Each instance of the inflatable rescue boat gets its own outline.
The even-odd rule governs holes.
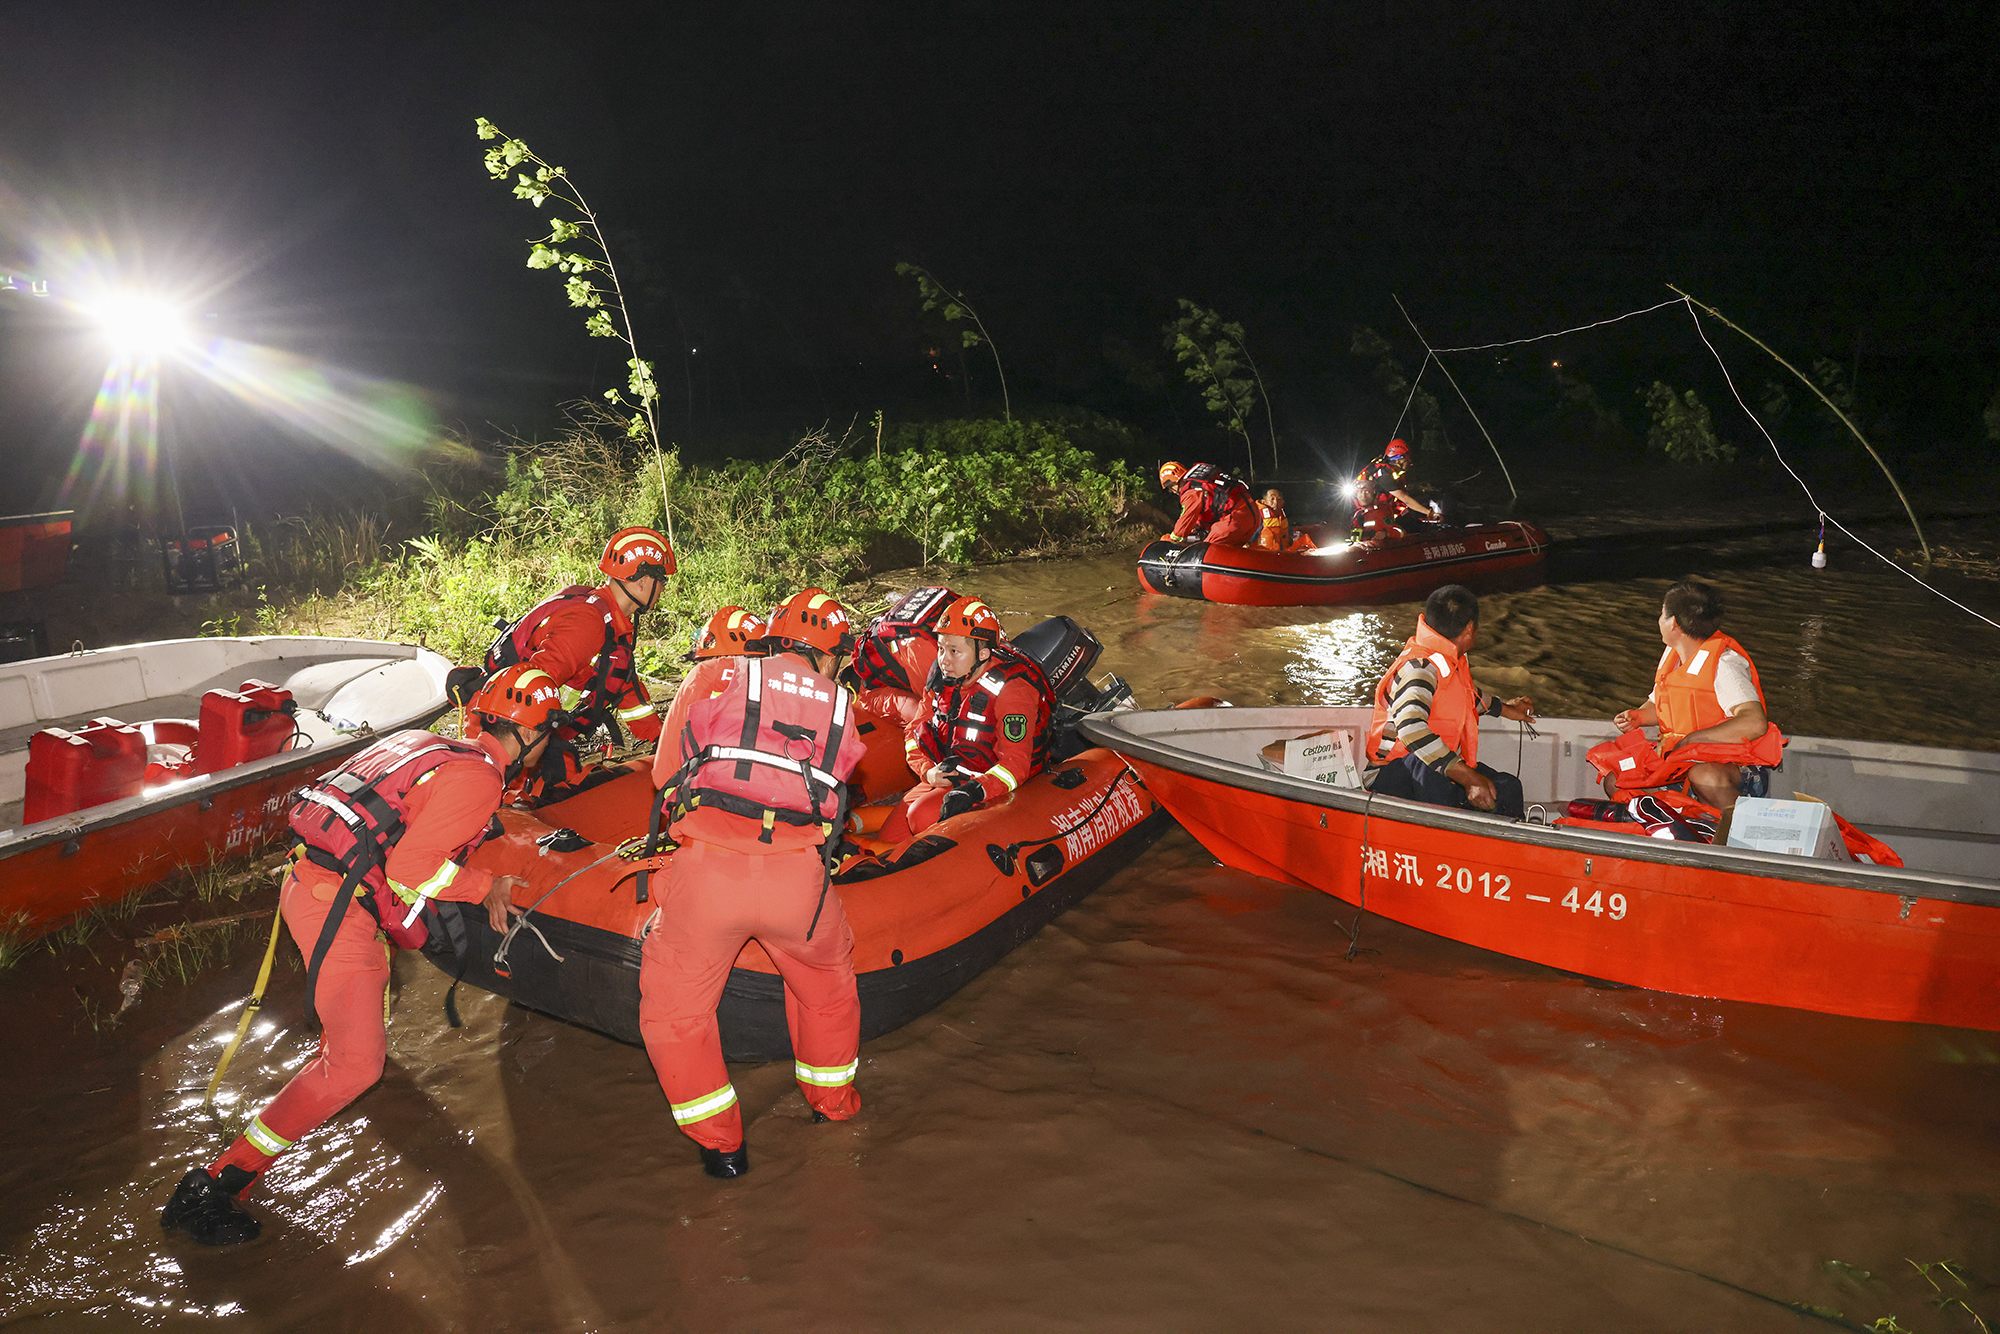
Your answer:
[[[892,848],[849,856],[832,880],[854,934],[863,1041],[887,1033],[935,1007],[1137,857],[1170,827],[1171,819],[1122,760],[1103,748],[1078,750],[1073,728],[1080,716],[1126,698],[1122,681],[1095,687],[1087,679],[1097,642],[1066,618],[1055,618],[1013,641],[1047,667],[1059,701],[1055,755],[1047,769],[1001,800],[941,822]],[[634,843],[647,832],[655,793],[648,773],[628,773],[548,807],[500,812],[504,835],[484,842],[469,862],[481,870],[525,878],[512,901],[526,911],[504,937],[492,931],[483,911],[455,911],[467,945],[462,956],[440,934],[425,949],[438,968],[527,1007],[637,1045],[641,947],[659,912],[658,884],[672,851],[649,857]],[[759,1061],[791,1058],[781,979],[764,950],[753,939],[737,959],[717,1010],[727,1058]],[[870,753],[860,772],[909,774],[899,729],[878,725],[862,734]],[[877,783],[865,795],[888,801]]]
[[[1549,538],[1537,525],[1520,521],[1468,526],[1417,525],[1416,531],[1349,544],[1336,525],[1307,528],[1317,544],[1311,551],[1283,552],[1241,546],[1156,540],[1142,550],[1136,567],[1141,586],[1154,593],[1240,605],[1265,606],[1323,605],[1429,591],[1446,582],[1464,582],[1531,567],[1543,561]]]

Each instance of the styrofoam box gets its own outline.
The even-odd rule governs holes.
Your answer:
[[[1733,847],[1828,860],[1851,861],[1830,807],[1819,802],[1742,797],[1734,807],[1727,844]]]

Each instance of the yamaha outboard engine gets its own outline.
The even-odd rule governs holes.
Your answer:
[[[1134,707],[1131,687],[1119,677],[1107,674],[1101,683],[1093,684],[1088,674],[1103,650],[1099,640],[1068,616],[1058,616],[1044,621],[1012,638],[1013,646],[1040,664],[1057,702],[1050,753],[1051,761],[1069,759],[1089,746],[1077,733],[1077,724],[1086,715],[1111,709]]]

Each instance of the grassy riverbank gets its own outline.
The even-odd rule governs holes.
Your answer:
[[[907,425],[840,439],[812,432],[777,460],[685,468],[677,457],[624,448],[587,426],[489,458],[486,466],[431,485],[422,499],[426,531],[394,539],[379,514],[354,511],[268,527],[254,551],[250,584],[262,590],[207,621],[211,633],[337,633],[424,643],[460,661],[475,662],[493,636],[493,618],[516,615],[558,586],[599,581],[595,565],[608,533],[638,523],[671,532],[679,562],[661,603],[641,626],[640,662],[649,675],[668,674],[692,628],[719,604],[766,606],[805,584],[851,589],[885,569],[1000,559],[1110,538],[1145,505],[1145,480],[1123,459],[1105,459],[1076,442],[1087,431],[1060,421],[963,420]],[[1099,418],[1087,434],[1124,433]]]

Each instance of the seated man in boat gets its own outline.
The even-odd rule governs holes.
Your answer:
[[[1162,487],[1177,497],[1182,510],[1173,530],[1162,538],[1167,541],[1202,541],[1222,545],[1246,545],[1256,536],[1261,522],[1252,494],[1246,484],[1212,463],[1202,463],[1188,469],[1176,461],[1162,464],[1159,475]]]
[[[693,634],[689,651],[683,657],[691,665],[670,703],[661,732],[667,743],[657,747],[652,770],[656,788],[668,781],[681,764],[677,742],[696,703],[719,694],[733,678],[739,661],[757,652],[752,647],[766,631],[765,619],[731,604],[716,610]]]
[[[677,563],[667,539],[651,528],[627,527],[611,536],[598,567],[608,577],[599,587],[571,586],[543,601],[502,632],[488,650],[484,668],[489,674],[519,662],[542,669],[565,687],[583,692],[578,706],[537,767],[523,778],[520,799],[524,804],[543,804],[570,794],[585,772],[577,744],[602,726],[615,746],[623,743],[623,728],[638,742],[653,742],[660,736],[660,722],[634,664],[636,619],[655,605]]]
[[[1291,526],[1282,492],[1274,488],[1267,490],[1258,508],[1262,526],[1257,536],[1249,545],[1264,550],[1279,552],[1299,552],[1312,550],[1315,544],[1308,534]]]
[[[523,766],[535,763],[563,718],[557,682],[541,670],[518,664],[495,673],[468,702],[481,725],[475,740],[459,741],[412,729],[375,743],[303,791],[288,816],[296,846],[281,889],[281,916],[307,963],[305,1014],[323,1024],[319,1051],[211,1166],[188,1171],[161,1216],[162,1227],[183,1230],[203,1245],[227,1245],[254,1239],[261,1226],[238,1202],[273,1161],[296,1141],[337,1113],[381,1078],[387,1047],[383,997],[392,973],[378,930],[399,946],[419,949],[432,929],[456,929],[438,916],[433,899],[481,906],[494,933],[506,932],[517,877],[492,875],[463,865],[466,856],[488,836],[506,784]]]
[[[717,1178],[736,1178],[749,1170],[741,1112],[724,1061],[715,1008],[745,942],[756,939],[782,975],[797,1079],[815,1120],[851,1118],[861,1107],[854,1085],[861,1020],[850,930],[828,863],[847,804],[845,785],[862,754],[849,693],[836,676],[854,641],[847,612],[831,595],[810,587],[776,608],[764,636],[721,692],[694,705],[682,734],[668,743],[683,761],[668,830],[679,846],[667,864],[658,924],[644,941],[640,977],[641,1035],[678,1127],[699,1145],[705,1172]]]
[[[1476,640],[1478,607],[1474,594],[1463,586],[1447,585],[1429,595],[1413,636],[1378,685],[1367,745],[1369,767],[1362,781],[1372,792],[1444,806],[1479,809],[1519,818],[1524,816],[1523,790],[1517,776],[1501,772],[1477,761],[1481,715],[1526,720],[1534,715],[1533,700],[1525,695],[1504,702],[1473,684],[1469,654]]]
[[[938,651],[927,694],[931,712],[905,742],[911,769],[921,778],[881,828],[880,839],[895,844],[939,821],[1009,794],[1045,767],[1054,711],[1054,698],[1040,666],[1006,640],[994,613],[977,598],[963,597],[947,608],[938,625]]]
[[[1655,724],[1661,729],[1656,760],[1613,769],[1603,781],[1607,795],[1624,795],[1685,780],[1690,796],[1722,812],[1731,809],[1740,794],[1761,795],[1767,789],[1768,767],[1782,760],[1782,736],[1768,720],[1756,667],[1738,642],[1720,631],[1725,606],[1717,588],[1685,580],[1666,590],[1658,624],[1664,650],[1656,670],[1653,691],[1642,705],[1618,713],[1612,720],[1622,734]]]
[[[1390,441],[1383,454],[1364,466],[1347,490],[1355,505],[1353,524],[1354,540],[1387,534],[1394,522],[1408,512],[1433,520],[1442,516],[1437,506],[1418,500],[1403,489],[1405,476],[1409,468],[1411,448],[1404,440],[1397,438]]]

